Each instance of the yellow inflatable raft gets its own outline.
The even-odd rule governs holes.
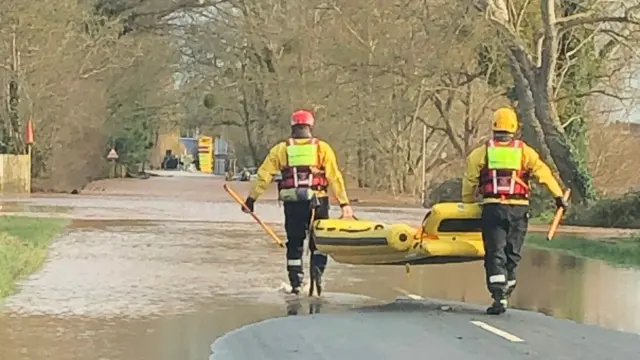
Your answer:
[[[440,203],[428,210],[421,227],[417,228],[404,224],[396,224],[390,225],[371,221],[334,219],[318,220],[314,222],[315,241],[318,250],[330,256],[337,262],[362,265],[391,265],[453,263],[481,260],[485,254],[481,236],[481,210],[478,204]]]

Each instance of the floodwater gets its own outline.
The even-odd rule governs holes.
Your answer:
[[[58,215],[72,219],[71,225],[52,245],[49,258],[42,270],[21,282],[21,291],[6,299],[0,310],[0,360],[37,359],[65,360],[82,359],[157,359],[207,359],[212,341],[229,331],[246,324],[273,317],[286,315],[287,307],[279,291],[286,280],[283,251],[269,242],[258,226],[233,203],[220,203],[221,199],[108,195],[42,196],[8,199],[0,212],[7,214],[28,211],[34,216]],[[518,274],[519,285],[513,297],[513,306],[611,328],[640,333],[640,273],[634,270],[616,269],[599,262],[584,260],[539,250],[529,250],[524,255]],[[320,312],[338,312],[368,304],[392,301],[403,293],[477,303],[487,303],[482,262],[414,267],[408,277],[402,267],[358,267],[331,262],[325,276],[327,301]],[[395,210],[368,208],[357,211],[361,218],[418,224],[424,213],[420,210]],[[259,202],[256,212],[282,235],[282,212],[273,202]]]

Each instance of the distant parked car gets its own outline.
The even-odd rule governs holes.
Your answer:
[[[250,167],[252,168],[248,168],[249,174],[250,172],[250,178],[249,176],[250,181],[256,180],[257,178],[257,168],[255,167]]]

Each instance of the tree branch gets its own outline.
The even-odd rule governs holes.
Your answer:
[[[366,48],[370,50],[371,48],[371,44],[369,44],[356,32],[354,28],[350,26],[344,17],[344,15],[342,11],[337,5],[333,5],[333,9],[341,15],[341,19],[344,25],[351,34],[355,37],[358,42]]]
[[[455,132],[451,123],[451,107],[456,95],[450,94],[446,101],[443,101],[439,94],[436,93],[430,96],[436,108],[440,115],[440,119],[444,122],[444,132],[446,133],[455,149],[461,154],[464,155],[464,150],[458,138],[458,136]]]
[[[504,0],[474,0],[474,7],[486,13],[486,18],[494,24],[500,32],[507,36],[511,43],[529,58],[530,62],[535,63],[531,55],[528,51],[528,47],[509,20],[507,7]]]
[[[582,98],[596,94],[600,94],[617,100],[622,101],[634,99],[634,96],[622,96],[603,90],[597,89],[592,90],[576,94],[572,94],[559,97],[556,98],[555,101],[558,102],[565,100],[569,98]]]
[[[521,24],[525,16],[527,9],[531,2],[531,0],[525,0],[523,5],[518,13],[514,26],[516,31],[519,32],[520,28],[521,28]]]
[[[541,9],[544,34],[540,72],[542,79],[544,88],[548,95],[552,95],[553,85],[553,81],[555,78],[555,69],[557,62],[557,31],[553,24],[556,22],[555,4],[555,0],[541,0]]]
[[[116,64],[108,64],[104,66],[100,67],[97,67],[88,71],[83,71],[79,74],[80,78],[85,79],[89,78],[90,77],[104,72],[111,69],[118,68],[126,68],[132,66],[135,62],[137,58],[137,56],[133,56],[124,66]]]
[[[634,12],[640,10],[640,5],[635,5],[628,8],[623,16],[603,16],[599,15],[593,10],[560,18],[554,21],[554,25],[559,33],[562,33],[576,27],[590,24],[607,23],[630,23],[636,25],[640,25],[640,21],[634,17]]]

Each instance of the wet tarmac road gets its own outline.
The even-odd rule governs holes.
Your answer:
[[[45,196],[5,200],[2,212],[32,211],[44,216],[52,212],[74,219],[67,231],[54,242],[47,262],[42,270],[24,281],[20,293],[6,299],[0,318],[0,359],[189,359],[205,359],[210,353],[210,345],[216,338],[237,327],[272,317],[284,316],[287,310],[278,290],[286,280],[283,251],[270,243],[248,216],[240,213],[236,204],[192,199],[109,195],[105,196]],[[637,271],[614,269],[598,262],[591,262],[542,251],[528,251],[523,260],[519,274],[520,285],[514,296],[514,305],[626,331],[640,332],[640,312],[637,301],[640,290],[640,276]],[[482,263],[413,267],[411,276],[407,278],[402,267],[357,267],[331,263],[326,278],[330,301],[322,309],[322,313],[343,313],[360,306],[394,301],[399,294],[487,303]],[[359,210],[360,217],[392,222],[420,223],[422,210],[387,211],[369,208]],[[281,211],[274,203],[264,202],[257,205],[257,212],[281,233],[282,225]]]
[[[234,331],[213,343],[211,360],[233,360],[254,359],[277,360],[299,359],[306,360],[346,359],[359,360],[418,359],[429,358],[459,360],[493,360],[498,359],[521,360],[573,359],[590,360],[612,360],[637,358],[640,351],[640,336],[546,317],[540,314],[513,310],[499,317],[485,315],[482,308],[468,305],[426,301],[399,303],[341,314],[326,314],[278,319],[272,319]]]

